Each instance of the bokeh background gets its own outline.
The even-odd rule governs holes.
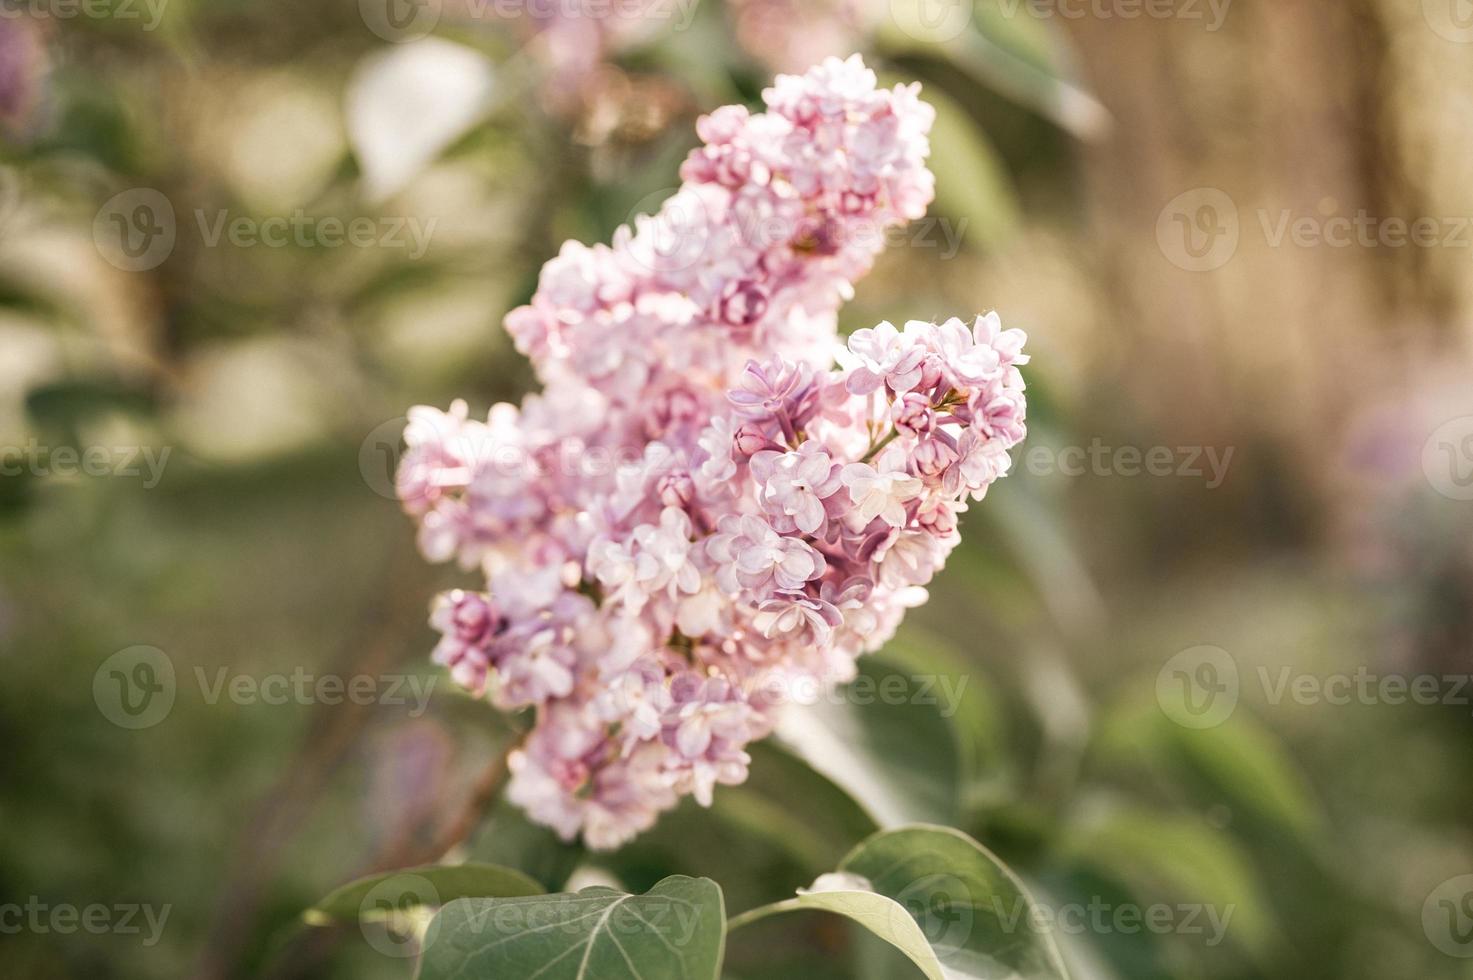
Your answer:
[[[531,374],[499,326],[564,238],[597,241],[671,192],[700,112],[757,98],[772,73],[859,50],[888,80],[920,79],[936,108],[934,215],[896,239],[840,317],[843,328],[996,309],[1030,334],[1030,436],[1011,476],[968,516],[964,543],[887,655],[968,681],[953,821],[1013,863],[1048,904],[1189,908],[1232,915],[1225,932],[1095,930],[1064,937],[1079,978],[1446,978],[1473,976],[1473,805],[1473,327],[1473,14],[1461,0],[647,0],[643,3],[353,0],[2,0],[0,55],[0,904],[169,908],[157,940],[121,929],[5,928],[0,971],[15,977],[403,977],[412,967],[348,930],[302,933],[298,914],[331,887],[392,860],[458,810],[507,728],[490,710],[438,687],[426,707],[207,695],[220,679],[305,675],[433,681],[426,601],[464,579],[420,560],[388,485],[405,407],[465,397],[477,412],[529,389]],[[774,753],[709,812],[684,807],[620,857],[591,861],[496,808],[469,854],[645,885],[672,871],[716,876],[735,910],[786,894],[827,867],[864,828]],[[731,960],[733,976],[910,976],[833,923],[806,919]],[[106,706],[109,658],[142,645],[164,652],[178,682],[168,714],[135,729]],[[920,765],[944,750],[910,745]]]

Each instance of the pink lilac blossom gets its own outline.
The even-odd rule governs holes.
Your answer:
[[[989,314],[972,322],[881,324],[839,343],[835,313],[880,250],[884,229],[921,217],[932,195],[927,135],[933,114],[912,85],[883,90],[857,56],[777,79],[762,114],[728,106],[699,121],[703,143],[682,166],[683,185],[657,213],[617,232],[611,246],[570,243],[546,265],[532,302],[508,315],[506,325],[539,374],[543,391],[474,421],[464,405],[412,409],[398,486],[426,557],[483,571],[486,592],[455,591],[438,598],[431,622],[443,636],[433,655],[462,686],[506,710],[535,709],[535,726],[510,760],[509,798],[568,839],[580,834],[592,848],[613,848],[647,828],[686,794],[708,805],[716,788],[746,779],[749,743],[770,733],[779,710],[800,710],[785,693],[851,680],[857,657],[884,644],[959,541],[956,516],[1008,470],[1008,452],[1024,435],[1023,335]]]

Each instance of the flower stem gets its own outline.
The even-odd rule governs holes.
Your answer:
[[[898,430],[892,428],[888,434],[879,441],[871,444],[860,461],[867,463],[871,461],[876,455],[899,435]]]

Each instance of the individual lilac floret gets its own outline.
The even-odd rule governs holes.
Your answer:
[[[907,503],[921,496],[923,489],[922,481],[910,473],[906,453],[899,447],[885,452],[873,465],[866,463],[852,463],[844,466],[840,473],[840,479],[847,490],[854,507],[850,515],[855,527],[865,527],[878,518],[892,527],[902,527],[908,520]]]
[[[455,590],[439,597],[433,607],[429,623],[443,635],[433,652],[431,660],[449,669],[455,682],[478,695],[484,690],[490,662],[489,648],[496,634],[505,623],[486,594]]]
[[[805,442],[797,451],[784,453],[768,450],[757,452],[750,459],[751,473],[759,487],[759,499],[773,527],[784,532],[800,531],[805,534],[812,534],[818,531],[825,519],[824,501],[840,488],[839,465],[816,442]]]
[[[728,514],[720,519],[717,532],[708,539],[707,552],[714,563],[716,583],[731,595],[738,595],[745,590],[760,596],[774,589],[796,590],[823,574],[826,567],[824,557],[801,539],[780,534],[760,517],[749,514],[740,516]]]

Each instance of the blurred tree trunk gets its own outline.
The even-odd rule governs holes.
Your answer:
[[[1465,313],[1467,248],[1299,246],[1278,234],[1286,218],[1345,216],[1454,218],[1473,214],[1462,202],[1464,180],[1426,156],[1427,134],[1440,132],[1448,120],[1426,120],[1413,110],[1424,101],[1449,102],[1454,80],[1466,77],[1473,48],[1440,38],[1414,4],[1384,4],[1371,0],[1240,0],[1230,5],[1218,31],[1204,2],[1203,19],[1085,18],[1063,22],[1081,55],[1083,75],[1115,118],[1107,136],[1083,150],[1092,224],[1111,317],[1120,332],[1106,347],[1106,375],[1153,378],[1151,390],[1141,389],[1142,408],[1169,429],[1185,415],[1204,428],[1200,440],[1229,439],[1267,424],[1284,452],[1320,461],[1357,402],[1400,384],[1420,345],[1462,340],[1454,329]],[[1208,224],[1236,221],[1240,241],[1230,259],[1207,271],[1181,269],[1157,240],[1158,219],[1169,237],[1196,228],[1197,212],[1161,218],[1171,201],[1196,188],[1215,188],[1229,197],[1237,213],[1201,215]],[[1436,84],[1425,68],[1442,59],[1457,65],[1435,92],[1418,93],[1418,84]],[[1295,467],[1296,480],[1324,471],[1312,465]]]

